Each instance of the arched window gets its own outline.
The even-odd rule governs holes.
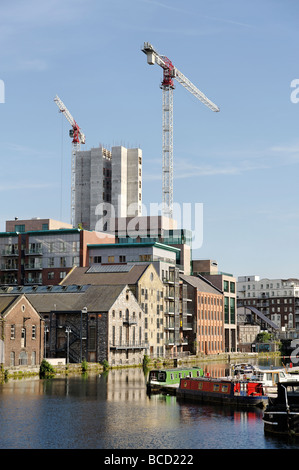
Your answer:
[[[12,351],[10,353],[10,366],[15,366],[15,353],[16,352]]]
[[[27,365],[28,363],[27,353],[25,351],[21,351],[19,357],[19,365]]]

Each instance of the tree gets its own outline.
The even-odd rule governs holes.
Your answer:
[[[271,333],[263,331],[257,335],[257,342],[263,343],[267,343],[272,341],[273,337],[273,335]]]

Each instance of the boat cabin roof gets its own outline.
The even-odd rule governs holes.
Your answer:
[[[180,368],[161,369],[153,369],[149,372],[169,372],[173,373],[174,372],[178,372],[194,370],[201,370],[201,368],[199,367],[189,367],[191,368],[185,367],[182,367]]]
[[[277,401],[280,402],[285,402],[286,394],[289,402],[298,403],[299,405],[299,383],[295,381],[290,381],[286,382],[281,382],[277,383]]]

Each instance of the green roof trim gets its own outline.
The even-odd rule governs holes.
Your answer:
[[[16,237],[22,232],[0,232],[0,237],[9,237],[16,236]]]
[[[143,242],[141,243],[135,242],[131,243],[123,243],[117,244],[119,243],[105,244],[87,244],[88,249],[89,248],[99,248],[116,247],[127,248],[132,247],[136,247],[141,246],[139,247],[151,246],[163,249],[177,253],[181,251],[180,249],[175,247],[157,242],[149,242],[147,243]]]
[[[20,234],[22,235],[26,234],[33,235],[45,235],[63,233],[78,233],[82,231],[82,230],[78,228],[74,228],[66,229],[68,228],[65,228],[61,229],[39,230],[20,232],[0,232],[0,237],[4,237],[17,236]]]
[[[30,231],[22,232],[29,235],[47,235],[63,233],[70,233],[68,234],[74,233],[78,233],[82,231],[81,229],[77,228],[70,228],[72,229],[62,228],[64,229],[40,230]]]

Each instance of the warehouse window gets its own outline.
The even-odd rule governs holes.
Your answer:
[[[89,326],[88,341],[88,349],[91,350],[95,350],[96,348],[96,327],[94,326]]]
[[[10,339],[15,339],[15,325],[11,325],[11,334]]]
[[[35,340],[36,338],[36,325],[32,325],[32,339]]]

